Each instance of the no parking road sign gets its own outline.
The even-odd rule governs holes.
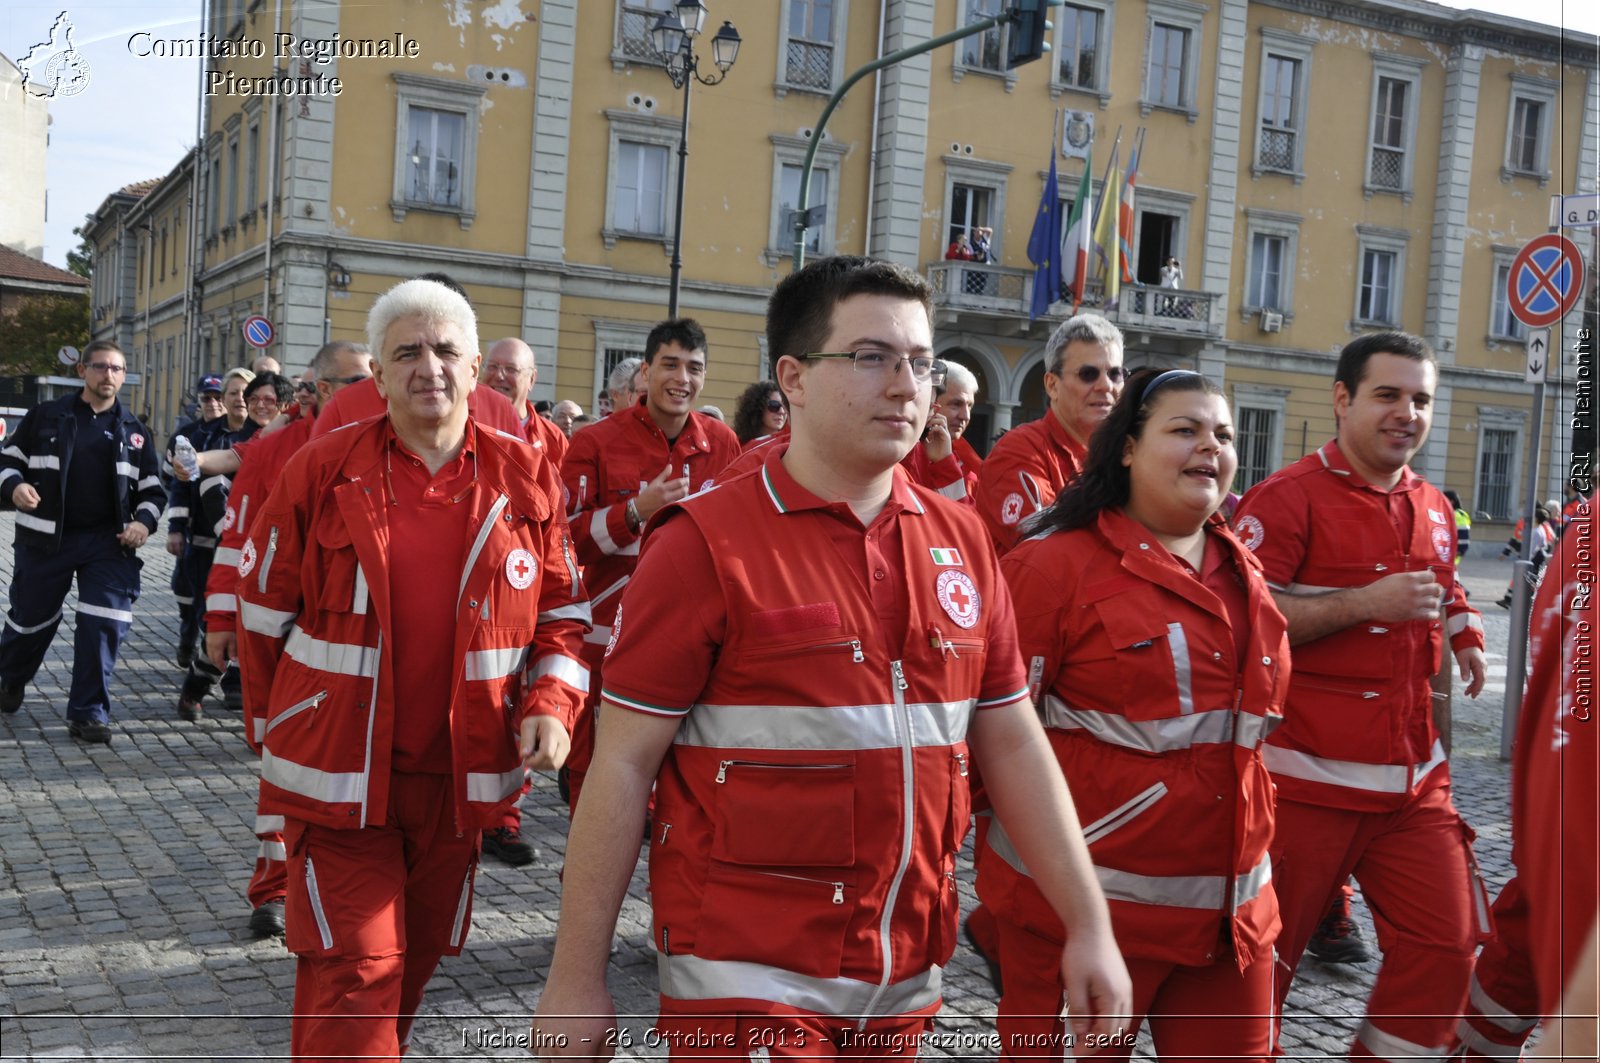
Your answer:
[[[252,315],[243,322],[242,329],[243,337],[250,346],[257,349],[265,349],[271,345],[275,337],[275,331],[271,323],[265,317],[258,315]]]
[[[1577,246],[1560,233],[1545,233],[1528,242],[1513,260],[1508,277],[1508,301],[1514,316],[1526,326],[1535,329],[1551,326],[1571,311],[1583,289],[1584,263]]]

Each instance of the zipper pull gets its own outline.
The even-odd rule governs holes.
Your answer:
[[[842,882],[832,882],[834,890],[832,900],[833,905],[842,905],[844,902],[844,888],[845,884]]]
[[[959,659],[959,655],[953,642],[946,639],[943,644],[941,651],[945,658],[954,657]]]
[[[865,659],[860,639],[851,639],[850,644],[852,651],[852,659],[853,663],[863,663]]]
[[[667,837],[672,825],[668,823],[663,824],[659,842],[658,844],[664,845],[667,841]]]
[[[968,764],[968,754],[957,751],[954,755],[958,768],[958,772],[961,777],[967,777],[969,773]]]
[[[897,689],[903,691],[908,689],[908,683],[904,675],[903,662],[899,660],[891,661],[892,673]]]
[[[730,760],[724,760],[719,762],[719,766],[717,774],[715,778],[715,783],[722,784],[726,782],[727,769],[734,762]]]
[[[662,955],[671,955],[670,950],[670,928],[663,925],[661,934],[662,950]]]

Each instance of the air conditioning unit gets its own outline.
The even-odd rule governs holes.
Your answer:
[[[1267,333],[1275,333],[1281,330],[1284,318],[1282,312],[1271,310],[1262,310],[1260,316],[1260,330]]]

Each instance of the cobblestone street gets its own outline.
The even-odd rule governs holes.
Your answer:
[[[4,1060],[120,1058],[217,1060],[287,1058],[294,965],[279,940],[254,941],[245,925],[251,911],[244,896],[257,845],[252,830],[258,769],[237,720],[213,697],[200,723],[180,721],[175,707],[181,675],[172,661],[178,614],[168,583],[172,563],[158,537],[144,549],[143,593],[113,691],[119,700],[111,746],[84,747],[67,736],[63,705],[70,674],[72,599],[50,655],[19,714],[0,718],[0,1053]],[[462,956],[446,959],[430,985],[408,1059],[527,1058],[525,1039],[553,948],[567,818],[551,777],[542,777],[525,801],[525,836],[542,851],[533,866],[514,869],[487,859],[480,869],[471,938]],[[1493,603],[1504,590],[1511,566],[1485,538],[1465,569],[1474,603],[1484,609],[1491,665],[1490,689],[1474,704],[1456,697],[1454,730],[1455,800],[1478,834],[1477,853],[1493,895],[1509,875],[1508,767],[1497,757],[1510,618]],[[1343,1057],[1378,963],[1336,968],[1308,958],[1300,969],[1284,1040],[1294,1058]],[[657,998],[641,864],[623,915],[610,981],[634,1056],[664,1056],[646,1034]],[[962,945],[946,973],[946,1005],[924,1054],[993,1057],[995,996],[976,957]],[[14,516],[0,518],[0,574],[10,583]],[[973,904],[970,859],[962,878],[965,902]],[[1369,943],[1374,943],[1365,907],[1356,906]]]

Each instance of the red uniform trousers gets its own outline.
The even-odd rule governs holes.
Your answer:
[[[843,1060],[856,1059],[915,1059],[920,1052],[922,1032],[931,1025],[931,1012],[869,1019],[863,1028],[845,1018],[820,1015],[784,1008],[769,1012],[749,1010],[753,1001],[684,1001],[662,996],[656,1030],[660,1043],[642,1046],[644,1056],[667,1054],[674,1061],[707,1060],[750,1062],[764,1056],[779,1058]]]
[[[1267,1060],[1271,1057],[1272,950],[1264,948],[1242,973],[1235,964],[1231,942],[1219,941],[1217,962],[1200,968],[1156,960],[1124,956],[1132,983],[1133,1015],[1123,1034],[1111,1036],[1102,1044],[1073,1044],[1067,1057],[1127,1061],[1134,1048],[1140,1023],[1148,1018],[1156,1052],[1164,1063],[1192,1060]],[[1003,1059],[1062,1059],[1067,1028],[1060,1016],[1065,992],[1061,978],[1062,943],[1036,933],[997,913],[1000,956],[1006,979],[996,1019]]]
[[[270,902],[285,900],[287,889],[286,849],[284,835],[285,819],[281,816],[265,816],[257,812],[255,830],[258,841],[258,854],[253,873],[247,889],[247,900],[253,909]]]
[[[1527,899],[1516,877],[1502,889],[1492,908],[1495,936],[1480,952],[1470,985],[1467,1009],[1456,1030],[1462,1046],[1462,1058],[1469,1060],[1521,1060],[1522,1048],[1537,1022],[1540,1010],[1537,983],[1530,944]]]
[[[1271,856],[1283,927],[1277,942],[1280,967],[1277,987],[1279,1019],[1294,973],[1309,940],[1345,880],[1353,873],[1373,914],[1383,961],[1350,1056],[1388,1059],[1441,1058],[1453,1042],[1456,1022],[1465,1005],[1476,945],[1489,935],[1488,904],[1471,850],[1472,833],[1452,805],[1449,786],[1433,786],[1393,812],[1362,812],[1300,803],[1280,797]]]
[[[455,830],[451,776],[392,774],[388,812],[384,826],[339,831],[289,818],[286,824],[290,871],[286,913],[288,948],[298,956],[291,1038],[292,1058],[299,1061],[356,1057],[397,1060],[409,1042],[412,1024],[426,985],[442,956],[459,954],[468,928],[480,833]]]

